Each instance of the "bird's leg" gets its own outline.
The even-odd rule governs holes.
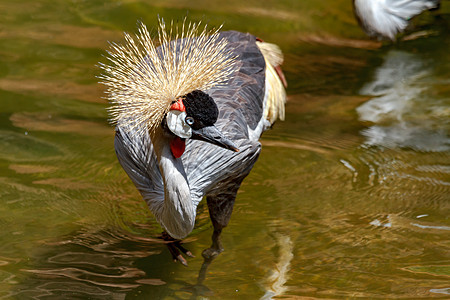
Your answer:
[[[202,256],[206,259],[214,258],[224,250],[222,244],[220,240],[220,236],[223,228],[227,226],[231,216],[234,204],[234,202],[238,186],[235,190],[231,189],[226,193],[207,197],[207,202],[210,216],[214,229],[212,236],[212,242],[211,247],[203,251]]]
[[[220,239],[220,235],[222,231],[222,229],[217,229],[215,228],[213,233],[212,236],[212,243],[211,248],[216,249],[218,253],[222,252],[224,250]]]
[[[186,260],[183,256],[182,253],[190,257],[195,257],[188,249],[184,248],[181,244],[181,240],[178,240],[171,237],[168,233],[164,231],[162,234],[162,239],[167,242],[167,247],[173,258],[174,262],[180,261],[182,264],[186,266],[188,265]]]

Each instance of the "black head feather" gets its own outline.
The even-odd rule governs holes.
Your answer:
[[[200,127],[208,126],[212,126],[217,121],[219,112],[216,104],[212,97],[202,91],[198,90],[194,90],[194,91],[188,94],[183,97],[183,104],[185,105],[186,111],[187,116],[194,118],[197,124],[197,122],[204,125]]]

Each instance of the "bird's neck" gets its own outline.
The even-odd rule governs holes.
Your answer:
[[[165,134],[162,128],[158,128],[152,136],[152,140],[158,161],[159,167],[164,183],[164,206],[159,217],[159,222],[172,237],[181,239],[188,235],[194,227],[196,211],[191,199],[190,190],[183,164],[181,158],[175,158],[171,151],[170,144],[172,137]]]

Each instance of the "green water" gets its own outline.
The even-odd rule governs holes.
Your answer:
[[[0,5],[0,268],[0,298],[11,299],[231,299],[370,298],[448,298],[450,293],[450,123],[449,3],[444,0],[440,11],[425,14],[416,19],[410,33],[424,33],[418,37],[410,36],[395,44],[382,44],[368,40],[353,19],[350,0],[328,1],[204,1],[31,1],[1,0]],[[205,204],[200,205],[196,228],[185,244],[197,257],[188,259],[189,267],[173,263],[165,246],[158,237],[161,231],[136,190],[117,162],[113,147],[113,129],[108,124],[103,89],[97,82],[98,62],[103,60],[109,41],[121,41],[123,31],[135,31],[138,19],[152,27],[157,23],[157,15],[167,19],[201,20],[215,26],[224,23],[224,28],[251,32],[267,41],[278,43],[285,54],[284,70],[289,83],[286,120],[279,123],[262,138],[263,151],[253,170],[240,189],[231,221],[221,237],[226,250],[209,265],[203,265],[201,251],[209,246],[212,229]]]

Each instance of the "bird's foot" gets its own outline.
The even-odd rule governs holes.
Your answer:
[[[174,261],[175,262],[179,261],[181,263],[185,266],[189,266],[186,260],[183,256],[182,253],[190,257],[195,257],[188,249],[184,248],[181,244],[181,240],[178,240],[171,237],[168,233],[164,232],[162,234],[162,238],[167,244],[168,249],[171,254]]]
[[[219,248],[212,247],[205,249],[202,253],[203,258],[206,260],[211,260],[217,257],[220,253],[224,251],[224,249],[223,248]]]
[[[208,260],[212,260],[216,257],[222,252],[224,251],[224,249],[221,242],[220,237],[222,229],[215,229],[212,235],[212,243],[211,247],[206,249],[202,252],[202,256],[204,257],[205,261]]]

